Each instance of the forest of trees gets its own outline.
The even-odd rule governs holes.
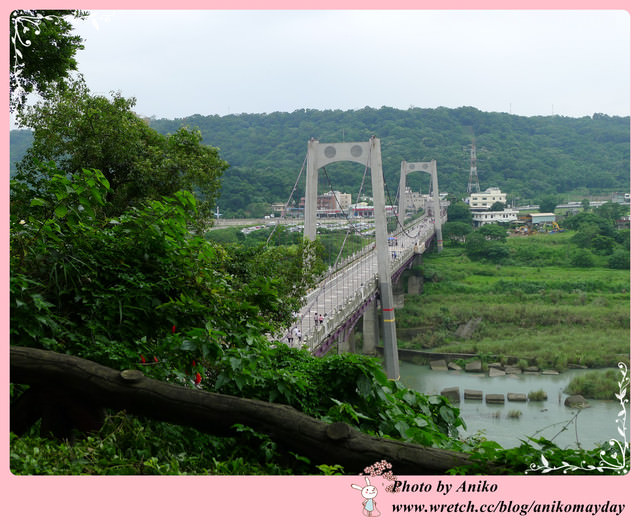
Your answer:
[[[372,134],[381,139],[384,171],[389,193],[394,196],[398,184],[401,161],[437,160],[441,191],[456,194],[466,191],[469,174],[471,142],[476,139],[478,172],[481,188],[496,186],[520,203],[531,201],[549,194],[605,194],[613,191],[628,192],[630,187],[630,118],[595,114],[591,117],[573,118],[557,116],[524,117],[505,113],[482,112],[472,107],[398,110],[387,106],[378,109],[367,107],[356,111],[300,109],[292,113],[244,114],[221,116],[194,115],[180,119],[150,119],[150,126],[162,134],[173,134],[182,127],[198,128],[202,135],[202,143],[217,148],[230,167],[225,173],[218,204],[225,217],[242,216],[260,216],[270,209],[270,203],[287,201],[305,159],[308,140],[313,137],[322,142],[367,141]],[[333,164],[326,169],[335,189],[357,195],[361,180],[361,168],[350,164]],[[30,142],[30,131],[17,129],[11,133],[11,163],[21,158]],[[421,182],[410,176],[408,183],[415,190],[427,191],[427,181]],[[292,196],[297,200],[303,195],[302,189]]]

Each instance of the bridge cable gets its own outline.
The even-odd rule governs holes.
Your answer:
[[[346,243],[352,230],[359,236],[363,238],[363,236],[354,225],[351,220],[349,213],[344,210],[340,202],[336,200],[341,212],[347,219],[348,226],[347,231],[334,264],[331,264],[331,268],[329,274],[325,279],[334,274],[338,265],[338,263],[342,255]],[[323,166],[323,172],[327,181],[331,193],[335,198],[335,193],[331,179],[326,169]],[[361,196],[368,168],[368,166],[365,166],[357,198],[358,201]],[[362,281],[362,277],[359,270],[362,270],[362,261],[359,261],[356,266],[356,274],[357,280]],[[341,280],[342,295],[344,301],[345,293],[345,280],[343,277]],[[326,292],[323,292],[323,303],[326,315]],[[331,307],[333,311],[333,301],[331,301]]]
[[[342,255],[345,245],[347,239],[352,230],[358,235],[362,236],[360,232],[355,227],[351,221],[349,213],[345,211],[342,207],[341,203],[337,201],[339,208],[341,212],[347,219],[348,227],[347,232],[341,246],[338,254],[336,258],[336,263],[331,267],[337,266],[338,262]],[[322,169],[325,176],[329,185],[330,191],[335,197],[335,192],[333,188],[331,180],[324,166]],[[361,195],[364,182],[368,168],[366,165],[365,168],[362,179],[359,191],[357,198],[358,201]]]
[[[399,226],[400,231],[405,234],[409,238],[419,238],[419,231],[414,235],[409,234],[408,230],[405,229],[403,224],[400,223],[399,217],[396,209],[392,205],[392,211],[393,211],[397,226]],[[383,178],[384,190],[387,197],[391,202],[389,194],[387,183],[383,172],[382,176]]]
[[[300,170],[291,192],[287,201],[285,205],[284,211],[285,215],[290,203],[294,193],[296,190],[301,176],[308,159],[308,153],[304,159]],[[281,217],[277,217],[276,224],[273,228],[269,236],[266,241],[265,246],[268,246],[271,239],[278,226],[278,223]]]

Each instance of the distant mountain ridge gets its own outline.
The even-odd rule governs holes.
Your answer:
[[[481,188],[497,186],[511,197],[526,200],[549,194],[555,195],[576,191],[585,193],[630,192],[630,117],[614,117],[601,114],[579,118],[555,116],[525,117],[505,113],[483,112],[472,107],[399,110],[388,107],[375,108],[366,107],[358,110],[324,110],[302,109],[291,113],[247,114],[212,116],[195,115],[178,119],[150,119],[151,127],[164,134],[174,132],[182,126],[199,127],[205,144],[219,148],[222,156],[232,166],[226,171],[218,204],[225,217],[248,215],[259,216],[274,202],[287,200],[304,162],[308,141],[312,136],[322,142],[366,142],[372,134],[380,138],[387,191],[394,195],[398,184],[401,161],[437,161],[440,191],[458,194],[465,192],[469,175],[471,142],[475,138],[477,149],[477,170]],[[362,181],[362,168],[350,163],[331,164],[320,177],[320,191],[332,189],[357,195]],[[28,131],[11,131],[11,162],[22,156]],[[417,190],[427,191],[428,178],[411,175],[407,183]],[[295,196],[296,200],[303,196],[304,174]]]

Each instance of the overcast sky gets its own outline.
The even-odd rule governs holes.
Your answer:
[[[137,99],[136,111],[142,115],[171,118],[209,114],[290,112],[302,108],[343,110],[387,106],[403,109],[413,106],[426,108],[472,106],[484,111],[508,112],[526,116],[555,114],[576,117],[601,113],[626,116],[630,114],[630,16],[624,11],[382,11],[378,10],[328,11],[94,11],[85,21],[77,22],[77,31],[85,40],[85,49],[78,54],[79,68],[93,93],[119,92]]]

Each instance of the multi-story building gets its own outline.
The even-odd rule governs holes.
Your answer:
[[[318,216],[330,216],[347,215],[351,206],[351,194],[347,194],[336,191],[331,191],[317,196],[317,212]],[[303,197],[300,202],[300,207],[304,209],[305,203],[305,198]]]
[[[485,210],[490,209],[493,204],[499,202],[506,206],[507,197],[506,193],[502,193],[499,188],[493,187],[489,187],[485,191],[477,193],[470,193],[468,202],[470,209]]]

